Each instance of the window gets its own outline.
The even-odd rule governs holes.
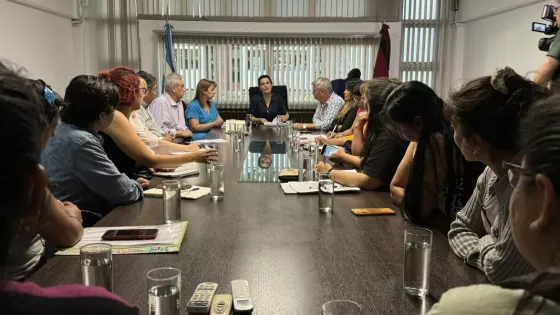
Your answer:
[[[362,78],[372,78],[379,39],[372,37],[350,38],[298,38],[228,37],[174,36],[176,71],[183,76],[186,89],[185,100],[189,101],[195,96],[197,82],[203,78],[216,81],[218,85],[215,100],[220,108],[247,108],[249,104],[248,88],[256,86],[259,75],[267,74],[271,77],[274,85],[286,85],[288,89],[288,100],[290,109],[314,107],[316,103],[312,95],[311,82],[318,77],[326,77],[330,79],[345,78],[350,69],[359,68],[362,72]],[[163,53],[163,42],[160,49]]]
[[[439,0],[403,0],[402,22],[403,28],[402,44],[401,63],[401,79],[404,81],[421,81],[432,87],[435,87],[435,78],[436,64],[435,60],[436,50],[436,35],[438,4]]]

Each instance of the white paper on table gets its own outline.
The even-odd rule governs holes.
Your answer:
[[[283,183],[288,184],[291,189],[290,192],[293,190],[298,194],[312,194],[318,192],[318,181],[297,182],[293,182]],[[338,184],[339,183],[334,183],[334,193],[347,192],[356,192],[361,190],[357,187],[350,187]],[[282,186],[283,189],[286,194],[291,194],[285,191],[283,186]]]
[[[223,139],[219,138],[217,139],[205,139],[194,141],[196,143],[206,144],[221,143],[225,143],[229,142]]]
[[[177,222],[178,223],[148,226],[133,226],[111,227],[93,227],[84,229],[84,234],[82,238],[74,247],[80,248],[87,245],[101,242],[115,246],[134,246],[139,245],[162,244],[176,244],[180,241],[186,222]],[[125,230],[129,229],[158,229],[158,234],[156,238],[152,240],[138,240],[116,241],[108,241],[102,240],[102,235],[109,230]]]
[[[304,145],[315,141],[315,139],[323,136],[320,134],[304,134],[300,135],[300,145]]]
[[[153,173],[153,175],[161,177],[172,177],[170,178],[178,177],[182,177],[197,174],[199,173],[198,169],[182,167],[180,167],[171,172],[157,172]]]
[[[293,189],[290,185],[290,183],[280,183],[281,187],[285,195],[286,194],[297,194],[297,191]]]
[[[181,194],[180,194],[182,199],[188,199],[195,200],[203,197],[210,194],[210,188],[206,187],[197,186],[193,186],[189,189],[181,190]],[[161,198],[163,195],[163,190],[158,188],[152,188],[144,191],[144,197],[152,197]]]

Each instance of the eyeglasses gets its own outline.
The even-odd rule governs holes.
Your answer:
[[[140,88],[138,89],[140,93],[142,96],[146,95],[147,91],[147,88]]]
[[[518,184],[521,177],[521,175],[532,176],[536,174],[531,171],[517,164],[505,161],[502,162],[502,167],[507,170],[507,172],[508,180],[512,188],[515,188]]]

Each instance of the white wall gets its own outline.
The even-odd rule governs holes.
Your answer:
[[[454,80],[454,86],[458,86],[466,80],[490,74],[496,69],[508,65],[521,74],[531,74],[542,62],[546,54],[537,49],[538,40],[544,35],[531,31],[531,22],[540,20],[543,5],[554,3],[550,1],[540,1],[534,4],[518,7],[526,3],[531,3],[535,1],[523,0],[504,0],[495,1],[465,0],[461,2],[460,14],[466,23],[459,24],[457,32],[457,51],[455,55],[455,60],[462,63],[461,67],[455,69]],[[495,15],[479,18],[485,12],[493,12]]]
[[[64,18],[53,14],[47,13],[5,0],[0,0],[0,48],[0,59],[8,60],[26,68],[28,72],[28,76],[32,78],[41,78],[51,85],[56,91],[62,94],[70,79],[76,74],[74,70],[74,51],[71,18]],[[65,1],[69,4],[71,0]]]
[[[242,34],[323,34],[327,35],[346,34],[378,34],[381,27],[381,23],[364,23],[366,22],[346,23],[341,22],[333,23],[300,23],[254,22],[221,22],[199,21],[170,21],[174,28],[174,32],[204,33],[225,34],[229,33]],[[158,74],[158,55],[157,51],[160,41],[156,31],[162,31],[165,23],[164,21],[140,20],[139,23],[141,69],[156,75]],[[391,46],[392,49],[390,67],[390,76],[399,77],[399,68],[401,33],[401,23],[386,23],[390,26]]]

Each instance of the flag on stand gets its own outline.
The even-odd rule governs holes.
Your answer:
[[[391,47],[390,36],[388,31],[389,27],[387,24],[383,24],[380,32],[381,36],[381,40],[375,65],[374,70],[373,78],[384,77],[389,77],[389,67],[390,61]]]

